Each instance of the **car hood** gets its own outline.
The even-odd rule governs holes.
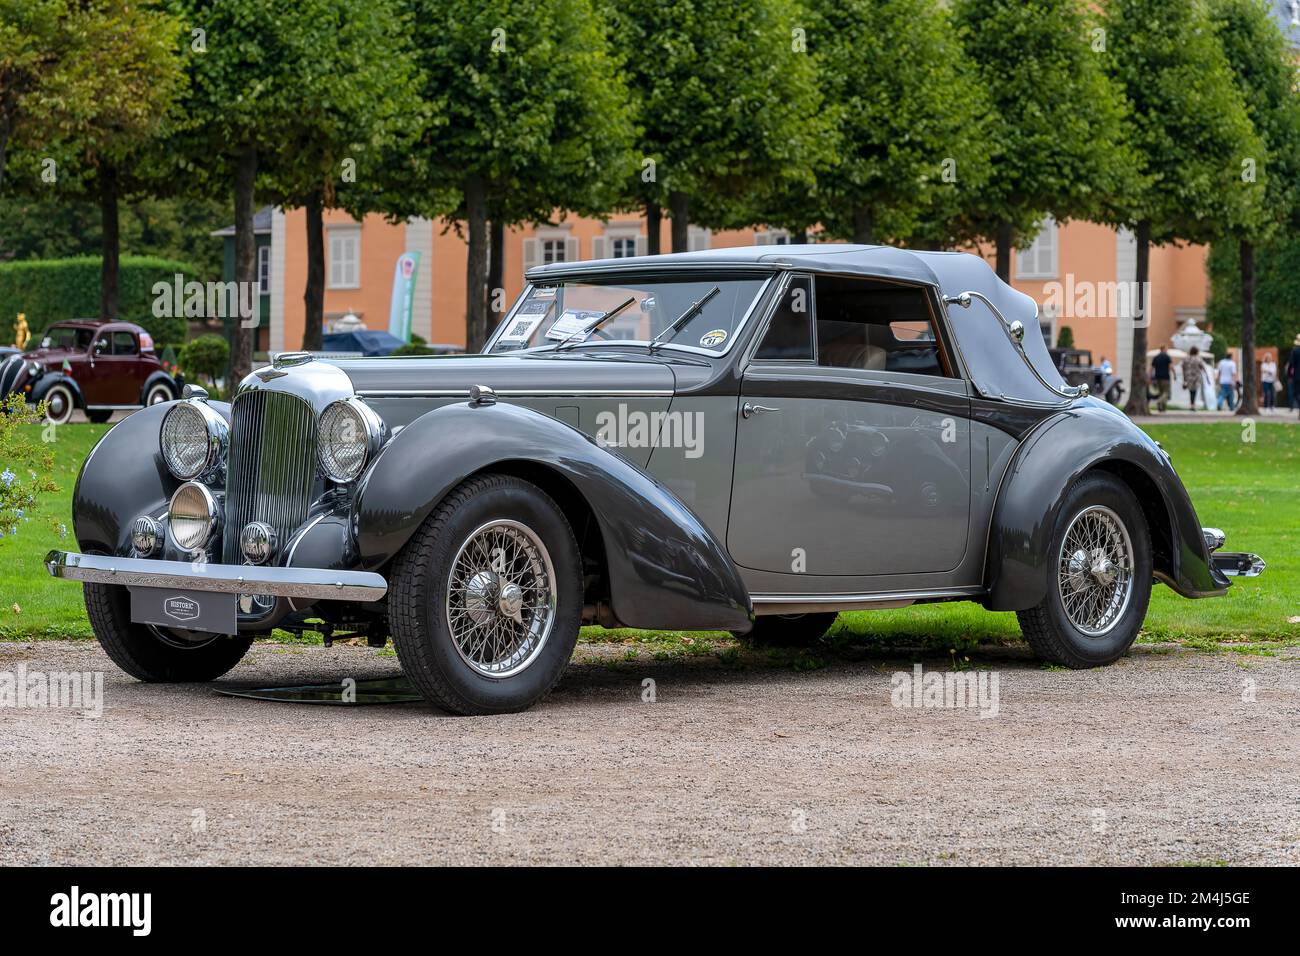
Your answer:
[[[346,373],[358,395],[466,395],[472,385],[487,385],[500,394],[627,395],[637,393],[672,393],[676,379],[670,362],[656,357],[640,357],[625,355],[598,355],[577,351],[560,355],[541,353],[525,355],[462,355],[419,357],[389,357],[332,361]]]

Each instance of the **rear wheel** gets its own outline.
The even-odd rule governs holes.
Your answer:
[[[451,713],[469,715],[498,714],[526,709],[547,695],[564,673],[576,643],[582,613],[583,581],[579,548],[566,518],[554,501],[535,485],[512,476],[488,475],[467,480],[444,499],[395,559],[390,584],[390,614],[394,644],[405,673],[431,703]]]
[[[146,407],[171,401],[175,398],[175,394],[170,386],[164,383],[159,382],[150,387],[145,396],[144,406]]]
[[[83,587],[86,608],[93,631],[107,654],[119,668],[139,680],[149,682],[207,682],[225,674],[240,661],[252,643],[251,636],[229,636],[177,630],[136,623],[130,620],[130,597],[127,587],[86,582]]]
[[[1067,491],[1052,540],[1047,597],[1036,607],[1018,613],[1022,633],[1039,658],[1076,669],[1111,663],[1123,655],[1135,640],[1145,616],[1150,596],[1152,565],[1148,526],[1131,489],[1112,475],[1096,472],[1084,475]]]
[[[760,647],[806,647],[814,645],[824,636],[838,616],[838,612],[820,612],[806,614],[761,616],[756,619],[754,627],[739,639]]]

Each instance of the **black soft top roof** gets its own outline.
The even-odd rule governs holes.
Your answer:
[[[822,244],[736,247],[654,256],[557,263],[530,269],[527,274],[529,281],[546,282],[595,273],[700,268],[758,268],[775,271],[792,270],[857,275],[930,285],[944,296],[976,291],[991,300],[1008,322],[1019,321],[1025,326],[1024,350],[1038,371],[1049,383],[1065,385],[1038,331],[1038,307],[1036,301],[1001,281],[983,258],[967,253],[915,251],[891,247],[828,243]],[[982,395],[1023,401],[1058,402],[1062,399],[1044,386],[1022,360],[998,318],[981,302],[975,299],[968,309],[949,308],[950,324],[974,384]]]

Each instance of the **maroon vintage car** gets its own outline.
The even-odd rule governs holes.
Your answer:
[[[116,409],[134,409],[178,398],[182,384],[165,369],[155,353],[151,335],[138,325],[126,322],[106,322],[91,320],[70,320],[48,326],[38,349],[5,358],[0,366],[0,398],[16,391],[32,403],[45,399],[48,419],[57,424],[67,423],[76,407],[82,408],[92,422],[106,422]]]

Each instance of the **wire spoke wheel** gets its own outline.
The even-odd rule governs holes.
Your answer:
[[[463,660],[479,674],[496,679],[511,677],[523,671],[536,660],[553,628],[556,614],[556,579],[550,556],[538,535],[519,521],[500,519],[484,524],[471,533],[457,553],[449,572],[446,602],[447,622],[454,646]]]
[[[1114,511],[1102,505],[1091,505],[1074,517],[1063,539],[1058,565],[1058,585],[1063,609],[1071,624],[1084,634],[1093,637],[1105,636],[1125,614],[1133,594],[1135,561],[1132,542],[1124,523]]]

